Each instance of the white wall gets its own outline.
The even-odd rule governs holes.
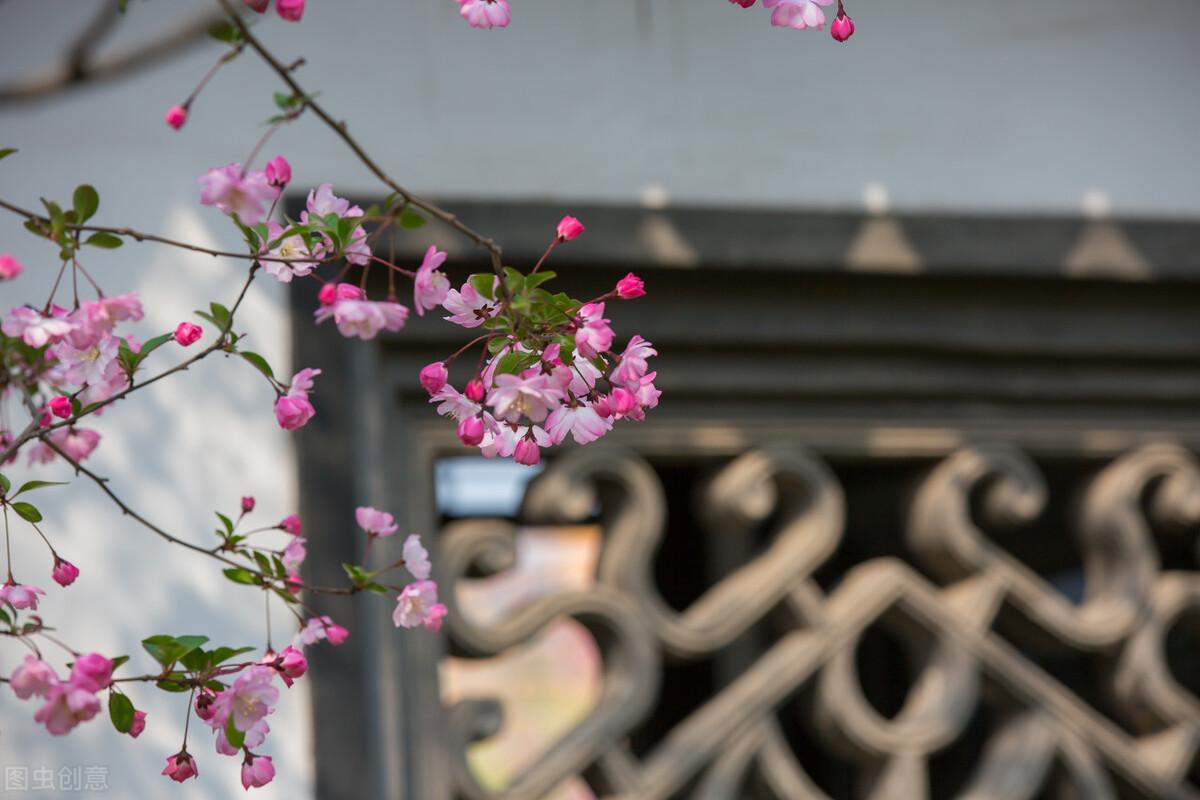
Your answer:
[[[679,202],[857,207],[869,185],[881,186],[895,208],[1077,213],[1088,196],[1120,214],[1195,217],[1200,211],[1199,5],[1191,0],[1036,2],[853,1],[856,38],[840,47],[825,35],[772,29],[762,8],[744,11],[721,0],[514,0],[514,25],[504,32],[467,29],[450,0],[312,0],[300,26],[269,19],[258,29],[285,59],[308,57],[300,76],[403,183],[423,192],[498,197],[548,197],[635,202],[648,194]],[[245,157],[270,109],[273,79],[248,55],[218,76],[178,135],[161,124],[163,110],[183,98],[220,50],[214,42],[148,74],[34,105],[0,110],[0,144],[23,151],[0,165],[0,196],[33,207],[41,195],[66,199],[77,181],[93,182],[104,197],[98,220],[234,248],[237,238],[214,210],[197,206],[196,174]],[[280,518],[296,505],[289,439],[274,427],[268,388],[242,365],[208,363],[98,420],[105,442],[92,463],[140,508],[172,530],[206,536],[214,505],[231,508],[243,492],[257,495],[264,519]],[[213,565],[177,553],[122,518],[86,483],[71,491],[71,503],[48,507],[49,531],[85,572],[75,588],[52,591],[44,607],[68,640],[109,652],[136,652],[138,638],[156,632],[202,632],[232,643],[261,643],[262,624],[254,592],[232,592]],[[142,741],[124,742],[101,720],[54,741],[29,721],[33,708],[0,691],[0,764],[107,764],[120,797],[166,793],[157,771],[174,747],[183,709],[159,693],[138,691],[135,698],[152,716]],[[242,267],[153,245],[131,245],[87,260],[110,292],[137,286],[148,306],[145,336],[171,328],[204,301],[232,299]],[[98,4],[93,0],[13,0],[0,6],[0,80],[7,81],[47,63]],[[345,193],[374,191],[368,175],[326,130],[308,120],[280,133],[264,155],[287,154],[299,185],[331,181]],[[272,746],[282,777],[266,796],[311,795],[309,719],[299,686],[274,719]],[[0,288],[2,307],[43,296],[52,278],[54,252],[0,216],[0,247],[27,263],[29,274]],[[242,318],[258,348],[286,372],[288,347],[282,291],[264,283],[252,293]],[[209,4],[131,0],[129,19],[110,47],[116,50]],[[197,744],[202,775],[180,797],[223,797],[239,794],[236,762]],[[19,575],[48,585],[44,552],[24,534],[18,536]],[[245,618],[222,619],[226,599],[246,596]],[[349,519],[345,530],[310,532],[326,536],[353,535]],[[19,657],[6,645],[0,666]]]

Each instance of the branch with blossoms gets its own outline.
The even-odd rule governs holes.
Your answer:
[[[605,305],[644,296],[644,283],[631,272],[601,296],[579,299],[549,288],[556,275],[547,268],[556,250],[584,234],[583,222],[566,215],[551,232],[542,258],[526,270],[504,263],[502,248],[492,239],[396,182],[296,77],[304,59],[285,64],[263,45],[232,0],[215,0],[227,20],[209,31],[224,50],[183,101],[167,110],[166,125],[181,132],[215,76],[246,53],[254,53],[281,81],[266,128],[243,159],[199,176],[199,203],[224,215],[243,242],[243,250],[218,250],[121,226],[95,224],[101,196],[92,185],[77,186],[68,203],[45,199],[37,212],[5,198],[0,207],[22,219],[27,230],[50,247],[54,283],[49,293],[10,310],[0,324],[0,465],[11,475],[59,460],[96,488],[128,519],[166,542],[217,564],[226,580],[264,597],[265,647],[235,646],[181,633],[156,634],[141,641],[148,670],[135,674],[130,654],[113,657],[72,647],[38,611],[47,591],[18,579],[10,544],[13,536],[35,536],[47,549],[51,580],[66,590],[82,571],[53,545],[54,531],[35,501],[53,482],[0,475],[0,507],[5,533],[5,580],[0,589],[0,636],[29,650],[6,682],[18,698],[40,702],[32,717],[58,736],[106,711],[116,731],[136,738],[148,723],[134,699],[149,689],[183,695],[181,748],[169,756],[163,774],[179,782],[198,776],[198,759],[188,748],[193,714],[210,729],[217,753],[240,757],[243,786],[263,786],[275,777],[273,760],[263,750],[280,693],[307,672],[306,647],[343,644],[350,632],[308,604],[310,595],[376,594],[394,598],[393,624],[437,633],[446,614],[420,535],[408,533],[396,553],[388,551],[400,528],[391,513],[361,506],[354,515],[365,539],[362,562],[343,564],[344,586],[312,586],[300,576],[308,552],[298,514],[267,524],[251,524],[258,503],[248,495],[232,513],[215,509],[216,525],[200,535],[167,531],[121,497],[113,481],[86,465],[102,441],[100,422],[106,409],[187,370],[242,363],[267,385],[276,424],[289,432],[311,421],[321,369],[304,367],[284,381],[263,354],[246,348],[238,313],[257,280],[320,282],[314,325],[331,324],[341,336],[365,340],[403,331],[410,313],[398,284],[411,280],[411,306],[419,316],[433,312],[468,332],[462,347],[420,370],[418,378],[440,415],[450,418],[462,443],[486,457],[537,465],[544,450],[572,439],[579,444],[594,442],[622,421],[641,421],[659,402],[652,344],[635,335],[619,348]],[[113,250],[132,242],[197,251],[249,267],[226,299],[207,302],[195,315],[140,342],[129,328],[146,317],[137,292],[106,293],[89,262],[97,250]],[[329,183],[310,188],[298,219],[278,212],[283,193],[294,184],[292,165],[283,155],[255,164],[277,130],[312,117],[329,128],[390,194],[366,210],[337,195]],[[451,280],[445,251],[430,243],[419,266],[401,264],[376,252],[377,242],[397,229],[419,230],[432,218],[487,253],[492,269]],[[278,651],[272,638],[272,609],[282,609],[293,631]],[[304,0],[276,0],[275,10],[287,22],[301,21]],[[0,253],[0,281],[18,281],[25,266]],[[263,14],[270,2],[245,0],[245,7]],[[0,161],[17,151],[0,149]]]

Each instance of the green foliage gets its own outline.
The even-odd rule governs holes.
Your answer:
[[[109,694],[108,709],[110,718],[115,729],[121,733],[129,733],[134,720],[134,706],[127,696],[118,692],[114,691]]]

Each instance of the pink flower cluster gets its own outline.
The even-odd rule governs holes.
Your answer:
[[[460,15],[468,22],[471,27],[483,29],[506,27],[510,21],[510,10],[508,0],[456,0],[460,6]]]
[[[276,11],[282,19],[293,22],[300,22],[305,9],[305,0],[276,0]],[[265,13],[270,4],[270,0],[244,0],[246,7],[258,13]]]
[[[763,0],[763,7],[772,9],[771,24],[778,27],[788,27],[800,30],[808,28],[822,29],[826,21],[826,16],[821,7],[827,7],[833,4],[834,0]],[[831,26],[831,35],[837,42],[846,42],[854,32],[854,22],[845,12],[842,0],[838,0],[838,12]],[[755,4],[755,0],[730,0],[730,2],[743,8],[750,8]]]
[[[67,681],[61,680],[51,666],[33,655],[26,656],[24,662],[10,675],[9,684],[19,699],[26,699],[37,696],[46,702],[34,714],[35,721],[44,725],[52,735],[64,735],[80,723],[94,718],[101,709],[101,702],[97,694],[111,685],[112,662],[99,654],[92,653],[76,657]],[[138,721],[140,725],[129,731],[135,738],[144,728],[144,712]]]

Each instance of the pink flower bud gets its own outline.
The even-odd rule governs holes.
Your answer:
[[[288,21],[299,22],[303,14],[305,7],[305,0],[276,0],[276,11],[281,18]]]
[[[470,400],[477,403],[482,402],[485,395],[485,388],[481,378],[474,378],[466,385],[464,394]]]
[[[831,34],[834,39],[839,42],[844,42],[852,36],[855,30],[853,20],[840,9],[830,27]]]
[[[557,227],[557,236],[560,241],[570,241],[582,234],[585,229],[582,223],[577,219],[569,215],[563,217]]]
[[[49,407],[52,413],[56,416],[63,419],[69,418],[73,412],[70,398],[60,395],[51,399],[49,403]]]
[[[753,6],[756,0],[729,0],[733,4],[739,5],[743,8],[749,8]]]
[[[336,300],[336,285],[333,283],[325,283],[318,292],[318,299],[321,305],[330,305]]]
[[[167,758],[167,765],[161,773],[180,783],[199,774],[194,760],[184,748],[178,753]]]
[[[165,115],[165,122],[171,127],[176,130],[182,129],[187,120],[188,112],[185,106],[175,105],[168,110]]]
[[[304,395],[282,395],[276,402],[274,410],[277,421],[281,428],[292,431],[304,426],[315,414],[315,410],[310,401]]]
[[[39,423],[40,427],[47,427],[52,423],[53,419],[49,406],[43,406],[38,411],[39,415]]]
[[[23,265],[19,262],[10,254],[5,253],[0,255],[0,280],[8,280],[13,279],[20,275],[24,269]]]
[[[204,721],[210,721],[215,717],[217,710],[215,703],[215,693],[210,689],[206,687],[202,687],[197,690],[194,706],[197,717]]]
[[[343,643],[350,632],[343,627],[334,623],[325,626],[326,637],[331,645],[337,646]]]
[[[128,735],[136,739],[145,729],[146,724],[145,721],[147,715],[145,711],[135,710],[134,714],[134,718],[129,731]]]
[[[254,510],[256,503],[254,496],[243,496],[241,499],[241,509],[243,513],[249,513]]]
[[[448,372],[444,362],[434,362],[427,365],[420,371],[419,378],[421,384],[431,396],[444,387],[448,378]]]
[[[297,514],[290,514],[283,519],[279,524],[279,528],[295,536],[301,535],[301,517]]]
[[[241,781],[245,789],[263,787],[272,781],[275,776],[275,770],[270,756],[253,755],[247,751],[241,770]]]
[[[607,395],[600,395],[591,405],[592,409],[602,418],[608,418],[612,416],[613,412],[610,399]]]
[[[632,300],[643,296],[646,294],[643,281],[630,272],[616,284],[616,291],[619,297],[624,300]]]
[[[530,438],[526,437],[519,440],[516,445],[513,456],[515,462],[524,465],[537,465],[540,461],[540,451],[538,445]]]
[[[52,578],[61,586],[66,587],[72,584],[76,579],[80,573],[79,569],[71,563],[65,560],[55,556],[55,563],[52,572]]]
[[[264,13],[268,7],[270,0],[245,0],[245,5],[258,13]]]
[[[180,323],[177,327],[174,333],[175,340],[182,346],[189,346],[199,340],[202,335],[202,329],[197,325],[186,321]]]
[[[484,435],[484,424],[482,419],[478,416],[473,416],[463,419],[460,423],[457,430],[458,437],[463,444],[469,446],[476,446],[480,444]]]
[[[265,170],[265,176],[270,184],[277,187],[283,187],[291,181],[292,175],[292,171],[289,162],[282,156],[277,156],[266,163]]]
[[[303,676],[307,670],[307,660],[302,652],[289,645],[277,656],[276,668],[282,675],[286,683],[290,686],[292,681]]]

